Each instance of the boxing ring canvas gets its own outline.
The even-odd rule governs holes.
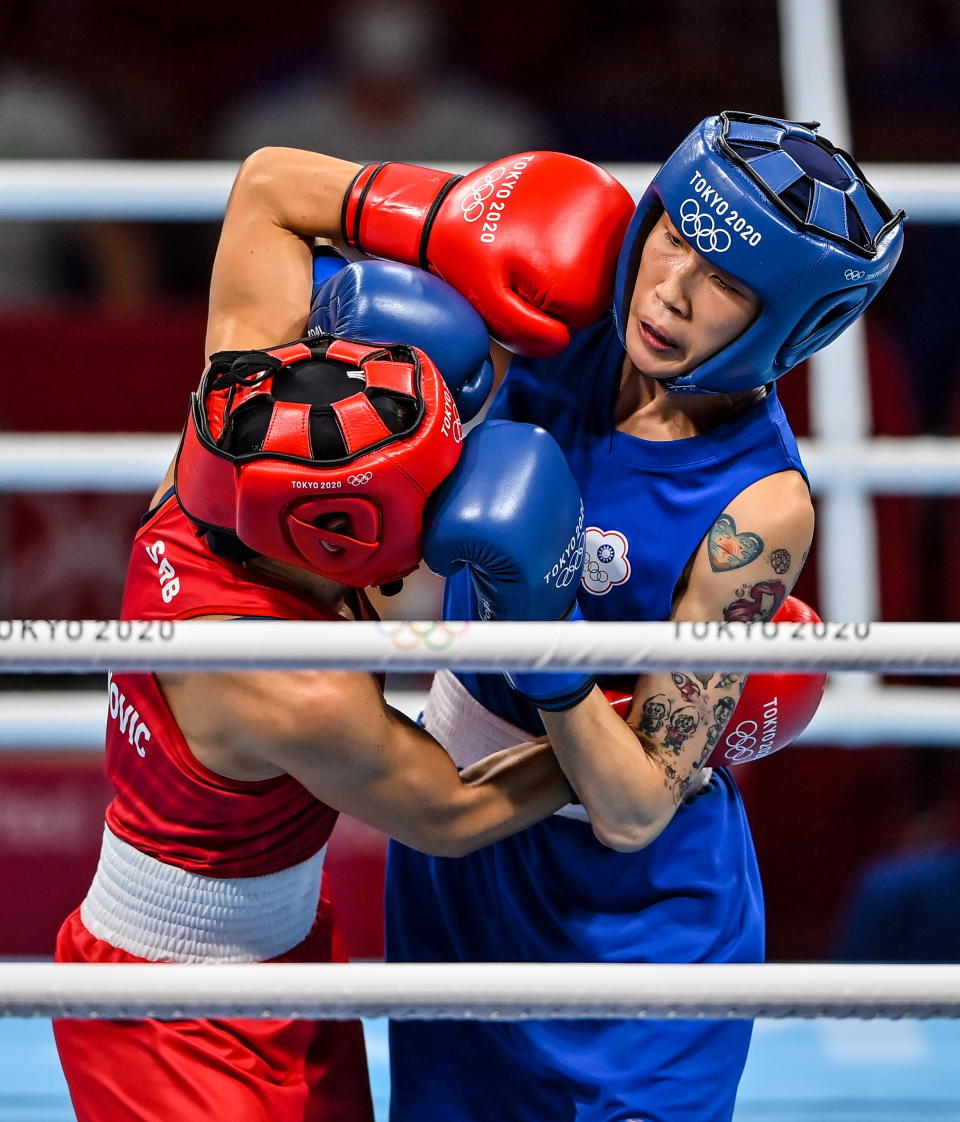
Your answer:
[[[952,1074],[960,1048],[960,1023],[953,1021],[778,1021],[758,1021],[738,1100],[737,1122],[915,1122],[955,1122],[960,1115],[960,1086]],[[74,1122],[54,1046],[49,1021],[12,1019],[0,1022],[0,1122]],[[384,1021],[369,1021],[365,1024],[377,1122],[386,1122],[389,1090],[386,1025]]]

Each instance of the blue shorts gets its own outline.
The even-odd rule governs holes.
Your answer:
[[[393,961],[748,962],[763,959],[762,899],[755,856],[739,795],[728,773],[720,769],[703,795],[680,807],[671,824],[651,846],[634,854],[617,853],[598,844],[588,824],[558,816],[462,859],[430,858],[392,842],[387,865],[387,958]],[[752,1028],[747,1021],[552,1020],[523,1022],[408,1021],[391,1024],[391,1122],[730,1122]]]

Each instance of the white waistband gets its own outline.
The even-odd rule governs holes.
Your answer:
[[[272,874],[243,878],[209,878],[163,862],[136,849],[105,828],[98,868],[81,910],[81,919],[92,935],[130,954],[153,961],[185,963],[220,962],[251,963],[271,959],[297,945],[307,936],[314,922],[319,900],[321,875],[326,846],[301,863]]]
[[[504,748],[532,739],[531,734],[488,710],[475,699],[450,670],[440,670],[434,677],[423,714],[424,727],[445,749],[457,765],[462,768]],[[587,821],[589,816],[581,805],[568,804],[554,813]]]

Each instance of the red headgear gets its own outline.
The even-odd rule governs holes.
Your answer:
[[[461,426],[453,399],[435,366],[424,353],[407,346],[373,346],[324,335],[264,351],[216,353],[195,394],[177,457],[175,480],[178,501],[189,518],[211,537],[242,542],[247,556],[261,555],[306,569],[354,588],[388,583],[403,577],[419,564],[423,508],[428,497],[455,465],[461,452]]]

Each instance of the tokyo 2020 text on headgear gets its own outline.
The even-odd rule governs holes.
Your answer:
[[[428,497],[455,465],[461,452],[461,426],[453,400],[436,367],[424,353],[407,346],[372,346],[326,335],[264,351],[216,353],[195,394],[177,457],[175,481],[178,502],[216,551],[237,560],[260,555],[306,569],[354,588],[393,583],[419,564],[423,508]]]
[[[693,249],[751,289],[762,302],[758,315],[742,334],[686,374],[664,383],[673,391],[729,393],[753,388],[772,381],[829,343],[859,316],[887,279],[901,252],[904,213],[892,211],[873,189],[852,157],[818,135],[816,125],[739,112],[725,112],[702,121],[666,161],[641,199],[625,238],[617,266],[614,313],[621,341],[625,343],[626,319],[645,238],[664,210]]]

